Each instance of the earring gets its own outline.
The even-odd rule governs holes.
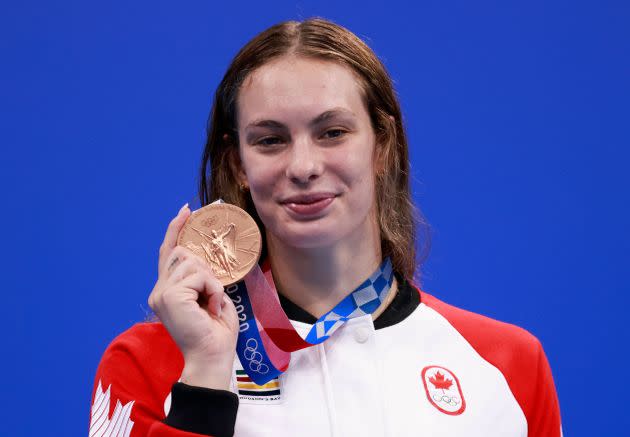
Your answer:
[[[239,185],[239,189],[242,191],[247,191],[249,187],[248,186],[248,185],[244,183],[240,183]]]

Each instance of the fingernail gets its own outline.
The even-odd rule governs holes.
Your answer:
[[[181,207],[178,213],[178,215],[182,213],[188,206],[189,205],[187,201],[187,203]]]

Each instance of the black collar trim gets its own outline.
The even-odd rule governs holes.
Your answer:
[[[416,289],[405,279],[396,274],[396,278],[398,283],[398,290],[396,295],[390,304],[374,322],[375,329],[380,329],[395,325],[406,318],[417,308],[420,303],[420,295]],[[309,324],[314,324],[318,319],[297,305],[281,294],[279,294],[280,303],[289,319]]]

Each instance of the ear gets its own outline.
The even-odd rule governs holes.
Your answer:
[[[238,147],[234,145],[230,145],[226,143],[232,142],[228,134],[224,134],[223,140],[229,148],[228,156],[227,157],[229,166],[231,171],[234,178],[242,189],[248,187],[247,179],[245,171],[243,168]]]

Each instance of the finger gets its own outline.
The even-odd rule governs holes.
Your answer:
[[[233,302],[227,294],[223,293],[221,304],[221,317],[230,328],[233,331],[238,331],[239,325],[238,315],[237,311]]]
[[[205,293],[210,297],[212,294],[219,293],[219,294],[224,292],[221,282],[204,270],[198,270],[197,272],[187,277],[181,281],[181,286],[193,289],[200,293]]]
[[[196,301],[199,297],[200,294],[204,294],[205,287],[206,275],[202,272],[198,271],[190,275],[177,284],[177,286],[166,286],[159,292],[153,296],[153,301],[168,305],[168,303],[180,303],[183,301]]]
[[[224,291],[222,284],[215,278],[205,271],[198,271],[182,280],[181,285],[186,288],[194,290],[199,294],[203,294],[207,296],[211,313],[220,317],[221,311],[221,304]],[[196,295],[193,297],[197,298],[200,296]]]
[[[199,270],[206,270],[213,278],[217,278],[216,277],[211,265],[200,255],[194,252],[186,247],[181,246],[177,246],[172,252],[173,256],[177,254],[183,255],[183,259],[190,259],[197,263]]]
[[[176,245],[164,259],[160,259],[158,266],[158,275],[161,277],[168,277],[179,264],[185,260],[190,259],[194,259],[199,258],[189,249],[180,245]]]
[[[171,276],[172,272],[177,268],[177,266],[182,264],[185,259],[181,256],[177,255],[173,255],[175,256],[170,257],[168,262],[167,269],[166,274],[167,272],[167,276]]]
[[[180,231],[191,213],[187,202],[179,211],[175,218],[172,219],[167,228],[164,239],[160,247],[159,253],[160,263],[163,263],[163,260],[168,257],[171,252],[177,245],[177,239]]]
[[[222,290],[221,293],[214,292],[209,295],[207,307],[211,313],[217,316],[217,317],[221,317],[224,306],[223,297],[226,296]]]
[[[196,260],[189,258],[183,260],[178,256],[174,258],[174,259],[170,266],[167,269],[167,279],[168,283],[174,284],[181,281],[188,276],[195,273],[200,270],[199,264]]]
[[[161,271],[158,273],[168,275],[182,262],[190,258],[194,258],[193,256],[193,252],[186,248],[178,245],[174,247],[166,258],[166,259],[161,262]]]
[[[158,280],[148,299],[150,307],[153,309],[157,300],[159,300],[163,293],[173,285],[180,281],[184,278],[200,270],[199,262],[195,259],[194,254],[188,249],[177,245],[166,260],[164,267],[159,267]]]

